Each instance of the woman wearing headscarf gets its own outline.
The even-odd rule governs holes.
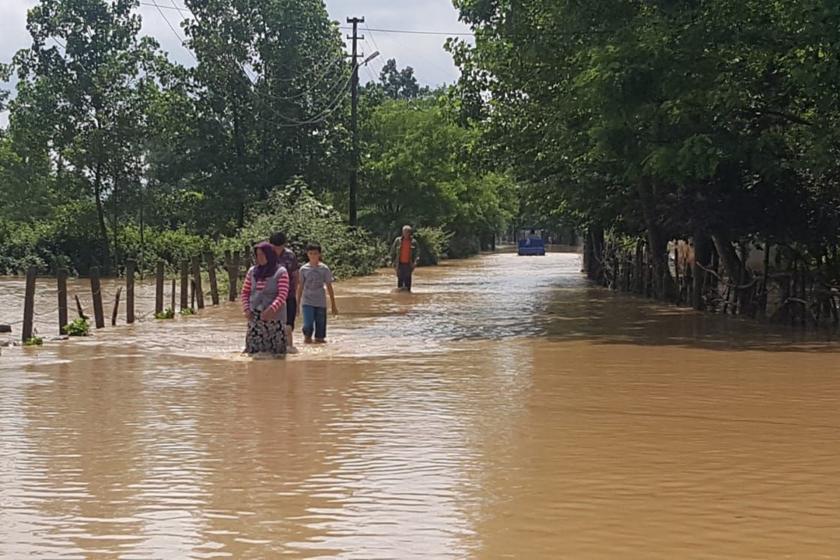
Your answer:
[[[286,338],[283,321],[283,313],[289,290],[289,275],[285,268],[279,265],[275,251],[269,243],[260,243],[254,249],[256,265],[249,270],[244,283],[241,296],[243,311],[248,321],[248,329],[246,337],[246,353],[251,354],[268,353],[278,356],[286,355]]]

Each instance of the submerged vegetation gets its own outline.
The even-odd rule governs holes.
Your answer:
[[[63,327],[63,334],[73,337],[82,337],[90,335],[90,326],[88,320],[85,318],[78,318]]]

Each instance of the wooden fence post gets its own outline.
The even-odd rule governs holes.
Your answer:
[[[36,267],[31,267],[27,270],[26,279],[24,309],[22,336],[22,342],[25,343],[32,339],[34,327],[34,300],[37,275],[37,271]]]
[[[190,309],[194,310],[195,312],[196,298],[196,283],[194,279],[190,281],[191,288],[191,292]]]
[[[114,306],[112,314],[111,323],[112,326],[116,326],[119,309],[120,299],[122,291],[122,287],[119,287],[116,293]]]
[[[59,326],[59,334],[63,336],[65,328],[68,323],[68,304],[67,283],[68,271],[62,268],[57,270],[57,284],[58,304]]]
[[[174,314],[176,307],[176,281],[173,277],[171,284],[171,305],[170,309]]]
[[[189,304],[189,263],[185,260],[181,262],[180,277],[180,309],[183,310],[188,308]]]
[[[218,286],[216,272],[216,266],[214,256],[212,253],[206,253],[206,259],[210,285],[212,305],[216,306],[219,305],[219,299]]]
[[[165,273],[163,261],[158,261],[156,268],[156,285],[155,314],[156,316],[160,314],[164,311],[163,307],[164,305],[164,275]]]
[[[78,295],[74,295],[75,299],[77,310],[78,315],[80,319],[86,320],[87,322],[88,318],[85,313]]]
[[[135,275],[136,263],[132,259],[126,262],[126,324],[133,324],[135,321]]]
[[[91,291],[93,299],[95,325],[97,329],[105,328],[102,294],[101,290],[100,271],[99,267],[92,267],[90,270]]]
[[[192,269],[194,281],[194,291],[197,305],[199,310],[204,308],[204,301],[201,278],[201,265],[200,258],[196,256],[192,260]]]

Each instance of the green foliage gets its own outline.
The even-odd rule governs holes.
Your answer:
[[[255,201],[263,201],[275,185],[288,183],[296,174],[303,174],[315,183],[330,185],[346,181],[345,149],[348,137],[346,127],[349,97],[341,94],[349,83],[350,67],[343,51],[342,33],[330,19],[322,0],[274,0],[270,2],[186,0],[185,4],[194,15],[183,24],[188,45],[195,53],[199,62],[192,70],[171,72],[162,98],[155,104],[153,113],[157,138],[151,149],[152,194],[157,200],[177,199],[180,189],[195,193],[184,207],[175,207],[183,221],[177,224],[205,234],[231,234],[244,224],[245,209]]]
[[[115,276],[131,258],[147,273],[161,259],[171,266],[205,251],[237,250],[277,228],[288,231],[300,254],[304,242],[315,239],[325,245],[327,257],[340,276],[367,273],[384,263],[385,242],[405,223],[445,229],[470,246],[508,224],[515,196],[505,175],[485,172],[474,157],[477,134],[463,125],[449,92],[420,86],[411,68],[388,61],[378,83],[368,84],[361,95],[364,164],[360,215],[366,230],[351,230],[343,223],[350,153],[348,85],[352,69],[345,56],[342,35],[321,0],[217,1],[184,0],[190,14],[180,25],[198,63],[188,69],[167,59],[153,39],[142,36],[137,0],[40,0],[27,15],[32,46],[17,53],[10,65],[0,64],[0,81],[17,74],[15,98],[0,92],[0,110],[9,109],[9,128],[0,132],[0,274],[18,274],[33,265],[45,274],[60,266],[85,275],[93,265]],[[271,190],[300,176],[317,190],[290,188],[288,196]]]
[[[425,266],[437,265],[442,258],[446,255],[446,251],[452,237],[452,233],[447,233],[443,229],[434,227],[426,227],[417,229],[414,233],[414,236],[417,241],[418,245],[420,265]]]
[[[378,85],[381,89],[385,97],[395,100],[404,99],[404,100],[413,99],[429,94],[429,87],[420,87],[414,74],[414,69],[409,66],[402,69],[398,68],[396,59],[389,59],[383,66],[381,71]]]
[[[195,310],[191,308],[187,307],[180,310],[180,315],[185,316],[190,316],[195,315]]]
[[[82,337],[89,336],[90,330],[90,326],[87,320],[83,318],[79,318],[66,325],[63,329],[63,333],[72,337]]]
[[[387,101],[373,112],[365,134],[367,159],[364,163],[363,209],[360,219],[370,230],[383,237],[399,231],[404,223],[419,227],[436,226],[455,233],[452,239],[457,245],[452,252],[462,255],[477,252],[480,238],[502,231],[510,222],[517,208],[514,182],[506,174],[483,171],[474,155],[478,138],[475,131],[461,126],[455,118],[455,112],[442,91],[436,96],[413,101]]]
[[[163,312],[154,314],[157,320],[165,320],[174,319],[175,315],[175,310],[171,308],[166,308]]]
[[[254,207],[246,226],[232,242],[234,247],[250,246],[259,241],[268,239],[273,232],[284,231],[290,240],[290,248],[294,250],[301,262],[306,262],[305,247],[308,243],[316,242],[322,245],[324,261],[330,266],[336,276],[341,278],[372,273],[375,269],[385,264],[387,257],[387,249],[384,243],[375,239],[362,229],[349,227],[333,208],[318,201],[303,181],[295,180],[286,187],[274,189],[267,202]]]
[[[144,164],[142,147],[147,138],[147,108],[157,89],[156,66],[163,61],[153,40],[138,37],[141,21],[135,12],[136,0],[90,0],[43,0],[28,12],[28,28],[33,37],[32,47],[18,53],[14,60],[19,78],[17,97],[11,102],[10,135],[22,160],[11,165],[30,169],[29,158],[36,162],[56,161],[55,190],[69,184],[78,199],[94,204],[98,237],[96,243],[107,265],[112,255],[107,226],[110,220],[115,231],[121,213],[118,203],[129,189],[139,184]],[[27,203],[39,213],[50,207],[42,201],[48,198],[43,179],[36,182],[36,200]]]
[[[33,337],[29,339],[24,342],[24,346],[28,347],[41,346],[44,344],[43,338],[37,336],[33,336]]]
[[[86,274],[91,266],[103,266],[107,264],[107,257],[97,242],[100,238],[95,222],[95,215],[86,212],[83,205],[69,205],[56,210],[56,216],[53,220],[34,223],[13,223],[0,221],[0,274],[21,274],[30,266],[36,266],[42,273],[53,272],[59,267],[68,267],[78,274]],[[181,262],[210,249],[212,245],[209,239],[189,234],[182,230],[174,231],[145,228],[142,244],[139,228],[129,224],[119,230],[116,246],[119,250],[120,260],[134,259],[145,272],[152,271],[158,260],[163,260],[174,268]],[[86,215],[94,219],[87,223],[81,218]],[[72,214],[75,208],[77,219],[73,219]]]
[[[120,252],[124,259],[134,259],[145,271],[152,271],[159,259],[168,264],[174,270],[184,261],[198,255],[203,255],[214,247],[212,242],[209,238],[191,234],[182,229],[176,230],[159,230],[155,228],[145,228],[142,241],[139,227],[132,225],[126,225],[118,235]]]
[[[759,238],[774,243],[805,246],[818,267],[840,246],[840,160],[837,156],[840,116],[840,65],[840,9],[818,1],[768,2],[764,0],[688,2],[657,2],[524,0],[516,3],[456,0],[463,19],[477,31],[475,45],[453,40],[448,44],[463,72],[459,90],[461,117],[481,126],[485,159],[526,185],[526,205],[553,220],[571,220],[577,225],[646,239],[658,271],[664,270],[667,239],[711,236],[733,278],[741,276],[733,241]]]

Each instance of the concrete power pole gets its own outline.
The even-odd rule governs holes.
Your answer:
[[[362,55],[358,54],[358,40],[364,40],[364,36],[358,36],[358,24],[366,22],[364,17],[348,17],[347,22],[352,24],[353,34],[347,38],[352,40],[352,68],[351,91],[351,122],[352,144],[352,157],[349,193],[349,222],[351,226],[357,226],[357,221],[358,176],[360,159],[359,153],[358,120],[359,59]]]

